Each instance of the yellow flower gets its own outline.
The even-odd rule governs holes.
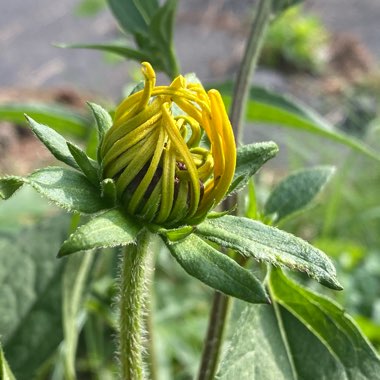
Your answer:
[[[188,83],[183,76],[179,76],[168,86],[155,86],[156,77],[153,69],[149,63],[143,62],[142,69],[145,79],[145,84],[142,90],[131,95],[122,102],[115,111],[113,125],[105,135],[101,148],[103,178],[114,178],[120,203],[128,214],[138,216],[146,221],[169,227],[187,224],[196,224],[203,220],[209,210],[215,206],[222,200],[228,189],[233,177],[236,163],[236,151],[233,133],[220,93],[215,90],[206,91],[200,83]]]

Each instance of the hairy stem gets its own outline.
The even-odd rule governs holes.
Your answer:
[[[119,356],[122,380],[140,380],[144,379],[142,338],[143,334],[143,319],[145,283],[146,261],[150,236],[148,231],[143,230],[138,237],[136,245],[129,245],[125,250],[122,257],[121,264],[120,293],[120,316],[119,322],[120,326],[119,341]]]
[[[235,85],[230,116],[231,123],[233,127],[236,142],[240,143],[243,133],[243,118],[249,93],[250,81],[260,53],[265,34],[271,18],[272,4],[272,0],[260,0],[257,9],[248,39],[243,59],[240,66]],[[211,380],[215,378],[225,331],[231,305],[231,298],[215,291],[213,300],[213,304],[210,315],[208,328],[198,376],[198,380]],[[231,209],[237,201],[236,197],[228,197],[223,205],[225,209]],[[242,260],[241,265],[244,266],[247,260]]]

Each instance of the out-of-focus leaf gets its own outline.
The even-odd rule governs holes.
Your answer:
[[[278,146],[273,142],[262,142],[253,144],[245,145],[237,149],[237,158],[236,167],[233,180],[227,193],[229,193],[238,191],[245,187],[251,177],[259,170],[262,165],[277,154],[278,150]]]
[[[36,119],[41,123],[52,126],[59,133],[70,135],[77,138],[85,138],[87,135],[91,124],[91,120],[88,116],[64,106],[56,105],[51,105],[40,103],[9,103],[5,104],[0,104],[0,120],[4,120],[24,125],[26,122],[24,114],[28,114],[31,118]]]
[[[330,179],[335,170],[334,167],[327,166],[323,167],[320,167],[304,169],[290,175],[280,182],[271,193],[263,208],[266,215],[275,214],[275,220],[276,222],[304,208],[310,204]]]
[[[72,167],[76,169],[79,168],[69,149],[67,145],[66,139],[53,129],[45,125],[39,123],[27,116],[26,117],[32,130],[41,142],[47,147],[54,157]]]
[[[80,213],[89,214],[96,213],[108,207],[100,196],[100,191],[93,186],[84,175],[76,171],[71,170],[59,167],[48,167],[46,168],[37,170],[24,179],[25,183],[30,185],[41,194],[57,205],[69,211],[76,211]]]
[[[341,143],[361,153],[380,162],[380,155],[367,145],[361,141],[345,134],[333,127],[329,122],[305,105],[289,96],[281,95],[270,91],[261,87],[252,87],[250,91],[250,98],[247,105],[247,120],[253,122],[259,122],[282,127],[293,128],[327,138],[327,139]],[[224,100],[229,105],[231,101],[232,85],[229,81],[228,83],[210,85],[209,87],[218,89],[222,93]]]
[[[305,1],[303,0],[273,0],[272,6],[273,12],[274,13],[276,14],[282,12],[288,8],[299,4]]]
[[[177,242],[168,242],[167,246],[172,254],[186,272],[213,288],[226,294],[252,303],[264,303],[268,302],[266,293],[260,281],[249,271],[240,266],[233,260],[226,255],[216,250],[200,238],[193,234]]]
[[[95,248],[99,248],[120,246],[124,246],[133,243],[137,235],[141,229],[141,226],[117,209],[114,209],[106,212],[92,219],[86,224],[79,227],[64,243],[60,249],[59,253],[59,257],[65,256],[81,250],[89,250]]]
[[[56,259],[55,254],[66,236],[70,221],[69,217],[65,215],[47,219],[41,224],[21,230],[8,237],[0,237],[0,260],[2,264],[0,268],[0,333],[9,364],[17,379],[31,379],[40,365],[50,357],[61,342],[63,337],[61,312],[62,292],[62,277],[65,261]]]
[[[305,241],[293,235],[281,230],[247,218],[226,215],[220,218],[207,220],[199,225],[197,227],[196,233],[209,240],[221,245],[235,250],[243,255],[252,257],[256,260],[265,261],[277,266],[279,265],[286,266],[291,269],[301,271],[306,273],[324,285],[334,289],[341,290],[342,288],[336,277],[336,272],[334,266],[330,260],[323,252],[312,246]]]
[[[138,50],[136,50],[124,45],[114,43],[106,43],[102,44],[57,44],[57,46],[63,48],[86,49],[97,50],[116,54],[120,56],[138,61],[144,61],[149,59],[148,55]]]

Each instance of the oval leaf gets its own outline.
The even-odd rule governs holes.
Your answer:
[[[250,256],[259,261],[266,261],[273,265],[282,265],[294,270],[305,272],[310,276],[314,278],[322,284],[336,290],[341,290],[342,288],[337,279],[335,269],[331,261],[323,252],[312,246],[305,241],[293,235],[278,229],[247,218],[231,216],[227,215],[217,219],[210,219],[198,225],[196,233],[211,241],[215,242],[223,246],[233,249],[246,256]]]
[[[322,190],[324,186],[330,179],[335,170],[333,167],[326,166],[324,167],[319,167],[302,170],[290,175],[280,182],[272,192],[269,197],[265,205],[264,209],[265,215],[275,214],[275,220],[276,222],[306,207]]]
[[[24,183],[24,181],[22,177],[14,176],[7,176],[9,177],[0,178],[0,198],[5,199],[7,199],[11,197]]]
[[[259,280],[250,272],[239,265],[233,260],[226,255],[216,250],[200,238],[193,234],[175,243],[166,242],[171,253],[187,273],[203,282],[207,285],[226,294],[243,300],[252,303],[266,303],[268,300],[265,290]]]
[[[58,257],[66,256],[75,252],[85,250],[108,247],[123,246],[133,243],[137,235],[141,229],[141,226],[120,211],[116,209],[105,212],[105,213],[94,218],[87,223],[79,227],[63,244],[59,252]]]

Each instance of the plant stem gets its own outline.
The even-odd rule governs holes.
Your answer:
[[[243,59],[240,66],[236,81],[230,114],[230,118],[237,144],[241,141],[243,132],[242,123],[248,97],[251,78],[258,59],[262,44],[264,40],[265,34],[271,18],[272,4],[272,0],[260,0],[247,42]],[[224,335],[231,306],[231,298],[215,291],[204,348],[202,355],[201,364],[198,376],[198,380],[211,380],[215,378]],[[225,209],[231,209],[236,202],[236,198],[229,197],[224,204]],[[245,266],[246,260],[242,260],[241,265]]]
[[[238,72],[234,90],[230,115],[231,124],[232,124],[235,136],[237,142],[240,143],[242,139],[243,131],[242,123],[244,118],[247,100],[253,72],[256,66],[268,25],[270,21],[272,12],[272,0],[260,0],[260,1],[257,7],[255,18],[252,25],[242,61]]]
[[[146,260],[150,237],[150,233],[144,229],[138,237],[136,245],[129,245],[125,250],[122,257],[121,266],[120,291],[120,315],[119,356],[122,380],[142,380],[144,377],[142,347],[143,325],[142,319],[144,306]]]

